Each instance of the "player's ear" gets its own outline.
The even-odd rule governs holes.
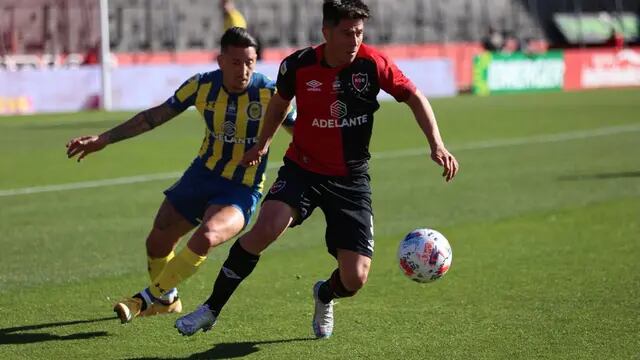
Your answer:
[[[216,58],[217,62],[218,65],[221,70],[222,68],[223,58],[223,54],[221,53],[219,54],[218,54]]]
[[[322,27],[322,33],[326,43],[327,39],[328,40],[329,33],[330,29],[328,26],[324,25]]]

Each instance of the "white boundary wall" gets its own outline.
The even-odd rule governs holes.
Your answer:
[[[101,95],[101,72],[99,66],[89,66],[76,69],[24,70],[15,72],[7,71],[0,71],[0,114],[56,112],[71,112],[99,108]],[[162,103],[173,94],[176,88],[195,73],[216,70],[217,64],[204,64],[202,65],[162,65],[124,66],[111,69],[112,110],[139,110]],[[453,96],[457,94],[452,63],[446,59],[397,60],[397,64],[422,92],[431,97]],[[260,63],[256,70],[276,79],[279,63]],[[20,100],[20,106],[7,106],[8,102]],[[381,93],[380,99],[389,99],[390,95]]]

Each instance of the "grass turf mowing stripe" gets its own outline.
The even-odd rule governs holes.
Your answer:
[[[640,131],[640,125],[626,125],[587,130],[575,131],[560,133],[508,139],[499,139],[486,141],[474,142],[464,145],[451,147],[450,151],[460,151],[488,149],[524,145],[557,142],[584,139]],[[0,190],[0,197],[22,195],[47,192],[64,191],[108,186],[129,184],[161,180],[173,179],[180,176],[181,172],[170,172],[109,179],[81,182],[11,189]],[[373,153],[372,159],[379,160],[421,155],[425,154],[425,148],[413,148],[401,150]],[[281,163],[271,163],[267,169],[272,169],[280,167]]]

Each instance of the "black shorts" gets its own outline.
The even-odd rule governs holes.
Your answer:
[[[371,258],[373,254],[374,245],[373,234],[373,215],[371,201],[370,177],[367,173],[345,177],[337,177],[325,176],[309,172],[285,157],[283,166],[279,169],[278,177],[267,194],[264,201],[273,200],[281,201],[296,209],[298,213],[290,227],[302,224],[318,206],[324,213],[327,227],[325,237],[328,252],[337,258],[337,249],[350,250]]]

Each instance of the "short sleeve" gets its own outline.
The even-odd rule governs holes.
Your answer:
[[[297,111],[295,107],[295,106],[292,105],[289,110],[284,120],[282,125],[286,127],[291,128],[294,126],[297,115]],[[273,95],[278,92],[275,81],[269,80],[265,87],[271,90],[271,94]]]
[[[291,100],[295,95],[295,81],[296,83],[295,74],[296,70],[295,59],[292,55],[283,60],[280,66],[276,83],[277,91],[283,98],[287,100]]]
[[[168,99],[165,103],[178,112],[182,112],[195,103],[196,96],[199,86],[200,78],[200,74],[196,74],[181,85],[175,92],[173,96]]]
[[[404,102],[409,98],[411,94],[415,93],[416,88],[412,81],[404,75],[404,74],[391,59],[382,54],[378,54],[376,61],[378,68],[378,72],[380,84],[380,88],[394,97],[399,102]]]

